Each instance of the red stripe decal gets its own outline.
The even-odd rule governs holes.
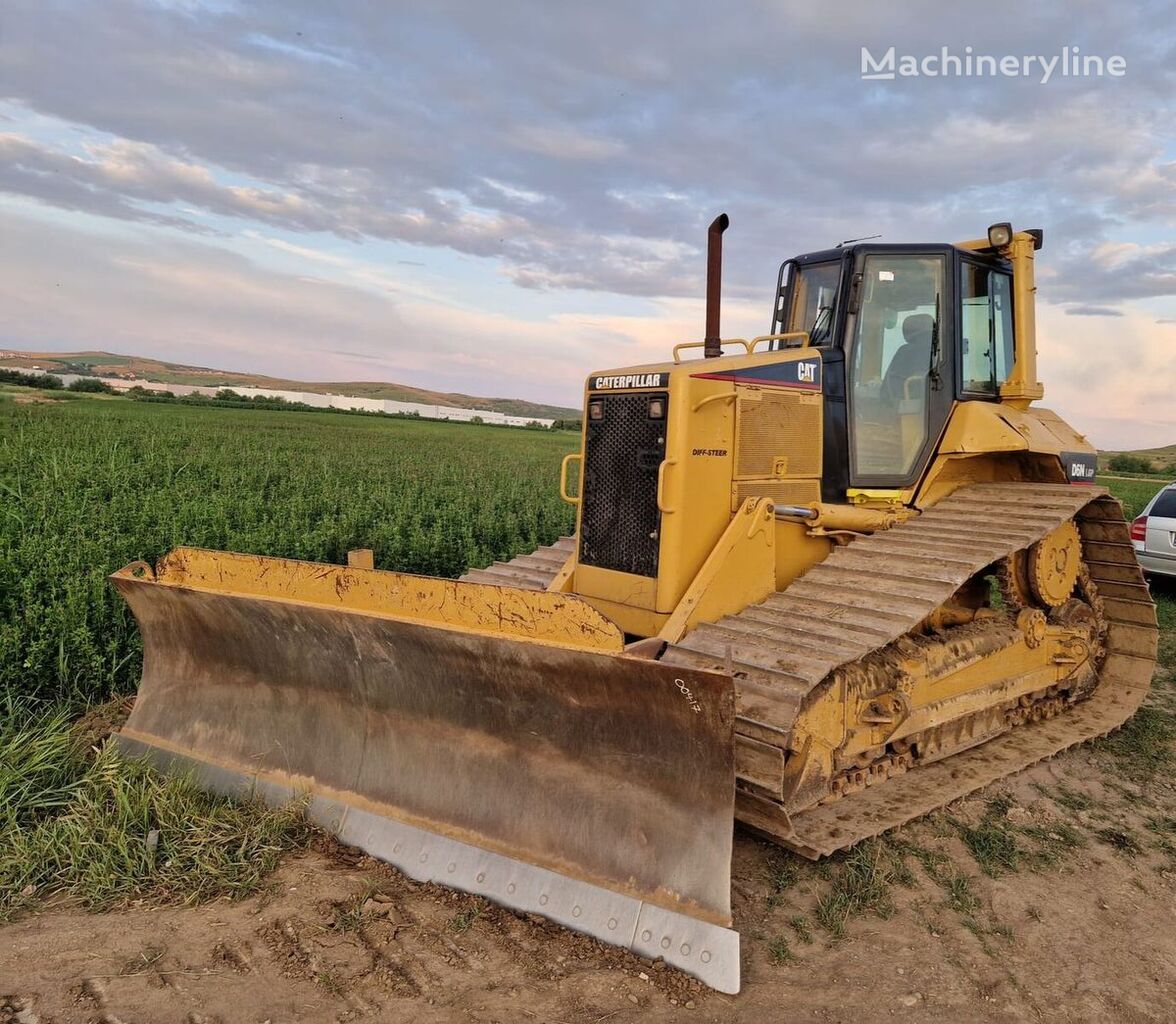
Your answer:
[[[770,387],[816,391],[820,390],[820,384],[810,384],[750,377],[751,376],[713,373],[693,373],[691,378],[730,381],[735,383],[752,384]]]

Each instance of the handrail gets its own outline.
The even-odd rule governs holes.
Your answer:
[[[692,407],[692,413],[697,413],[704,407],[709,404],[718,401],[733,401],[736,397],[734,390],[718,393],[703,398]]]
[[[689,348],[700,348],[705,347],[706,341],[701,342],[693,342],[681,343],[674,346],[673,351],[673,359],[675,363],[681,362],[679,355],[681,350]],[[720,345],[738,344],[743,345],[750,355],[751,349],[751,343],[743,339],[724,339],[720,341]]]
[[[802,349],[811,347],[811,340],[809,332],[802,331],[789,332],[759,336],[753,339],[749,344],[749,354],[754,352],[755,348],[762,342],[769,341],[785,341],[799,338],[803,338],[803,344],[798,347]]]
[[[671,459],[665,459],[660,464],[658,469],[656,499],[656,504],[659,511],[663,514],[672,514],[675,510],[666,506],[664,498],[665,470],[669,467],[677,464],[677,460]]]
[[[570,495],[567,490],[567,470],[569,463],[573,460],[582,461],[582,453],[573,452],[566,455],[561,462],[560,479],[560,497],[566,502],[572,505],[580,505],[580,497]]]
[[[754,353],[756,348],[763,342],[784,341],[803,339],[803,344],[798,347],[802,349],[812,347],[809,332],[803,331],[781,333],[758,336],[750,341],[741,338],[723,339],[720,345],[742,345],[749,355]],[[675,363],[681,363],[680,352],[685,349],[705,347],[706,342],[687,342],[675,345],[673,349],[673,359]]]

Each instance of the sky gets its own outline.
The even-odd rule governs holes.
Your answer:
[[[732,217],[724,249],[724,336],[766,333],[780,261],[851,238],[881,233],[884,241],[949,241],[979,236],[995,220],[1046,230],[1038,265],[1039,366],[1046,402],[1104,449],[1176,442],[1176,2],[1006,2],[971,7],[920,0],[896,2],[563,3],[249,2],[245,0],[6,0],[0,13],[0,347],[45,350],[99,349],[242,371],[313,380],[390,380],[435,389],[576,405],[588,371],[661,360],[673,344],[702,337],[706,225],[722,210]],[[898,57],[951,54],[1121,56],[1122,75],[1083,76],[898,76],[889,82],[862,80],[862,47],[877,59],[893,46]]]

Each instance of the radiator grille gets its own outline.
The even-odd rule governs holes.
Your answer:
[[[737,478],[800,477],[819,478],[821,471],[821,395],[797,391],[738,388],[736,434]]]
[[[668,412],[668,395],[661,391],[592,396],[605,405],[602,419],[588,421],[584,458],[584,477],[581,511],[579,563],[649,577],[657,576],[660,533],[660,514],[657,508],[657,473],[665,454],[666,419],[652,420],[648,416],[650,399],[659,398]]]

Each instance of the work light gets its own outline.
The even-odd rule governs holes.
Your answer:
[[[991,247],[999,249],[1005,247],[1011,242],[1013,234],[1012,224],[1008,222],[1000,222],[989,227],[987,233],[988,240]]]

